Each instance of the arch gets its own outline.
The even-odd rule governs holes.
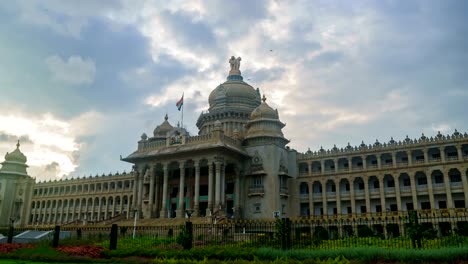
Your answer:
[[[345,194],[350,192],[350,184],[348,179],[344,178],[343,178],[342,179],[341,178],[339,182],[340,188],[339,187],[341,195],[342,194]]]
[[[349,167],[350,165],[348,161],[348,158],[339,158],[337,162],[338,170],[341,171],[345,171],[349,170]]]
[[[452,145],[447,145],[449,146],[445,146],[444,150],[445,155],[445,159],[448,160],[458,160],[458,152],[456,146]]]
[[[438,170],[433,170],[431,173],[431,181],[435,188],[436,187],[439,185],[444,185],[444,176],[442,172],[443,171],[436,169]]]
[[[325,171],[335,171],[335,165],[334,160],[330,159],[326,159],[324,162]]]
[[[121,204],[121,197],[120,196],[116,196],[115,199],[115,204],[116,206],[120,206]]]
[[[461,183],[462,181],[461,175],[460,171],[456,168],[451,168],[448,173],[448,174],[450,181],[451,184],[456,183]]]
[[[421,149],[417,149],[412,151],[411,152],[411,159],[413,164],[423,163],[425,162],[424,155],[423,151]]]
[[[428,156],[428,161],[431,162],[437,162],[441,160],[441,157],[440,148],[436,147],[431,147],[433,148],[428,148],[428,152],[427,150]]]
[[[395,155],[397,166],[402,165],[407,165],[408,163],[408,155],[406,151],[397,151]]]
[[[299,162],[298,167],[299,167],[298,170],[299,168],[299,173],[303,174],[307,174],[309,173],[308,169],[308,165],[307,162]]]
[[[395,180],[392,174],[385,174],[383,180],[384,188],[394,188],[396,184],[395,181]]]
[[[367,155],[366,160],[366,164],[367,168],[376,168],[378,167],[378,163],[377,156],[373,154],[369,154],[371,155]]]
[[[299,186],[300,193],[301,195],[308,194],[309,194],[309,187],[307,182],[301,182]]]
[[[116,184],[113,180],[110,184],[110,190],[113,191],[116,189]]]
[[[109,189],[109,184],[106,182],[104,182],[103,185],[103,191],[108,191]]]
[[[374,175],[368,177],[368,182],[369,190],[370,192],[374,192],[379,191],[380,187],[381,187],[380,184],[379,179]]]
[[[312,186],[312,190],[314,194],[321,194],[323,192],[322,183],[319,181],[314,181]]]
[[[312,174],[320,174],[321,172],[321,162],[317,161],[312,161],[311,166]]]
[[[358,156],[354,156],[356,157],[352,157],[351,162],[352,162],[351,167],[352,165],[352,169],[363,169],[363,161],[362,157]]]
[[[365,191],[364,179],[360,176],[358,176],[354,178],[353,185],[353,189],[355,193],[364,193]]]
[[[427,186],[427,177],[425,173],[421,171],[417,171],[415,174],[415,178],[416,186]]]
[[[326,182],[326,191],[327,193],[331,193],[335,194],[336,192],[336,186],[335,182],[331,179],[328,179]]]
[[[96,206],[94,207],[99,206],[99,198],[95,197],[94,202],[94,206]]]
[[[103,197],[101,199],[101,207],[104,206],[106,206],[106,199],[107,198]]]
[[[393,165],[393,158],[391,154],[392,153],[383,153],[381,156],[381,163],[382,167],[392,167]]]
[[[112,196],[109,196],[107,202],[107,203],[109,207],[113,206],[114,203],[113,202],[114,200]]]

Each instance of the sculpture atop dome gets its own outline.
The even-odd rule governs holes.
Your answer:
[[[168,132],[172,131],[174,128],[168,121],[168,115],[166,114],[164,118],[164,119],[163,123],[155,128],[153,132],[154,137],[159,138],[166,138]]]
[[[239,71],[240,65],[241,57],[236,58],[233,56],[232,55],[229,61],[231,69],[230,70],[229,75],[241,75],[240,69]]]

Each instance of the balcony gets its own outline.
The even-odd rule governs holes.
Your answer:
[[[408,162],[406,161],[399,161],[401,162],[397,162],[397,167],[407,167],[408,166]]]
[[[431,163],[438,163],[442,160],[439,158],[432,158],[434,159],[429,159],[428,162]]]
[[[265,192],[264,187],[263,185],[255,185],[257,186],[252,186],[248,188],[248,196],[263,196]]]
[[[322,198],[322,193],[320,192],[314,192],[313,195],[314,199],[317,198]]]
[[[301,193],[300,195],[300,199],[303,200],[308,200],[309,198],[309,194],[307,193]]]
[[[458,156],[449,156],[451,157],[447,157],[446,160],[447,161],[457,161],[458,160]]]

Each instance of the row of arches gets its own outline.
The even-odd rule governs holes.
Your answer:
[[[430,163],[451,160],[460,160],[468,156],[468,144],[458,145],[452,145],[440,147],[431,147],[426,149],[404,150],[379,154],[366,154],[361,156],[357,156],[334,158],[328,158],[320,160],[303,161],[299,163],[299,173],[318,174],[329,171],[340,171],[359,170],[371,168],[401,166],[405,166],[409,164]]]
[[[33,201],[31,205],[31,209],[30,224],[41,224],[62,223],[66,223],[78,220],[98,221],[107,219],[116,215],[128,212],[132,205],[133,195],[119,195],[115,196],[64,199],[54,199]]]
[[[131,190],[133,187],[133,180],[129,180],[117,181],[90,183],[75,184],[73,185],[51,187],[38,187],[34,189],[34,196],[42,195],[47,196],[55,195],[74,194],[98,192],[115,191],[122,191]]]
[[[452,168],[445,170],[417,171],[412,173],[408,172],[401,172],[396,175],[389,174],[366,176],[342,177],[334,179],[307,181],[299,182],[300,210],[301,215],[341,214],[375,212],[396,211],[404,211],[416,209],[433,209],[464,208],[468,203],[468,169]]]

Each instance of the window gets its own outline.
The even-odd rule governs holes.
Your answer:
[[[361,206],[360,209],[361,209],[361,213],[366,213],[366,206]]]
[[[455,208],[465,208],[465,201],[463,200],[455,200],[454,203]]]
[[[410,180],[411,179],[407,178],[403,180],[403,185],[406,186],[410,186],[411,185]]]
[[[395,183],[394,180],[388,180],[387,182],[387,186],[390,187],[395,187]]]
[[[390,211],[394,212],[398,211],[397,204],[390,204]]]
[[[446,201],[440,201],[438,202],[439,208],[440,209],[446,209],[447,207]]]
[[[331,192],[336,192],[336,187],[334,183],[332,186],[331,184]]]
[[[381,205],[376,205],[376,212],[381,213],[382,211],[382,209]]]
[[[414,210],[414,208],[413,203],[406,203],[406,207],[408,211],[413,210]]]
[[[427,183],[427,178],[425,177],[420,177],[416,180],[418,181],[418,185],[426,185]]]
[[[444,182],[443,177],[442,175],[436,175],[435,178],[435,183],[438,184],[443,183]]]
[[[255,178],[254,176],[252,180],[253,182],[253,186],[256,187],[261,187],[262,185],[262,180],[261,176],[255,176]]]
[[[333,214],[336,215],[337,215],[338,211],[337,213],[337,209],[335,206],[333,209]]]
[[[352,213],[352,208],[351,207],[347,207],[347,213],[350,214]]]
[[[431,207],[430,202],[421,202],[421,209],[426,210],[431,209]]]
[[[358,186],[359,190],[364,190],[364,184],[365,183],[361,182],[357,184],[359,185]]]
[[[374,188],[377,189],[379,188],[379,182],[378,181],[374,181],[373,184]]]
[[[402,157],[402,162],[408,162],[408,157]]]
[[[345,185],[345,189],[346,191],[350,191],[350,187],[349,183],[346,183]]]
[[[450,181],[453,182],[461,182],[461,176],[460,174],[456,174],[454,175],[450,175]]]

